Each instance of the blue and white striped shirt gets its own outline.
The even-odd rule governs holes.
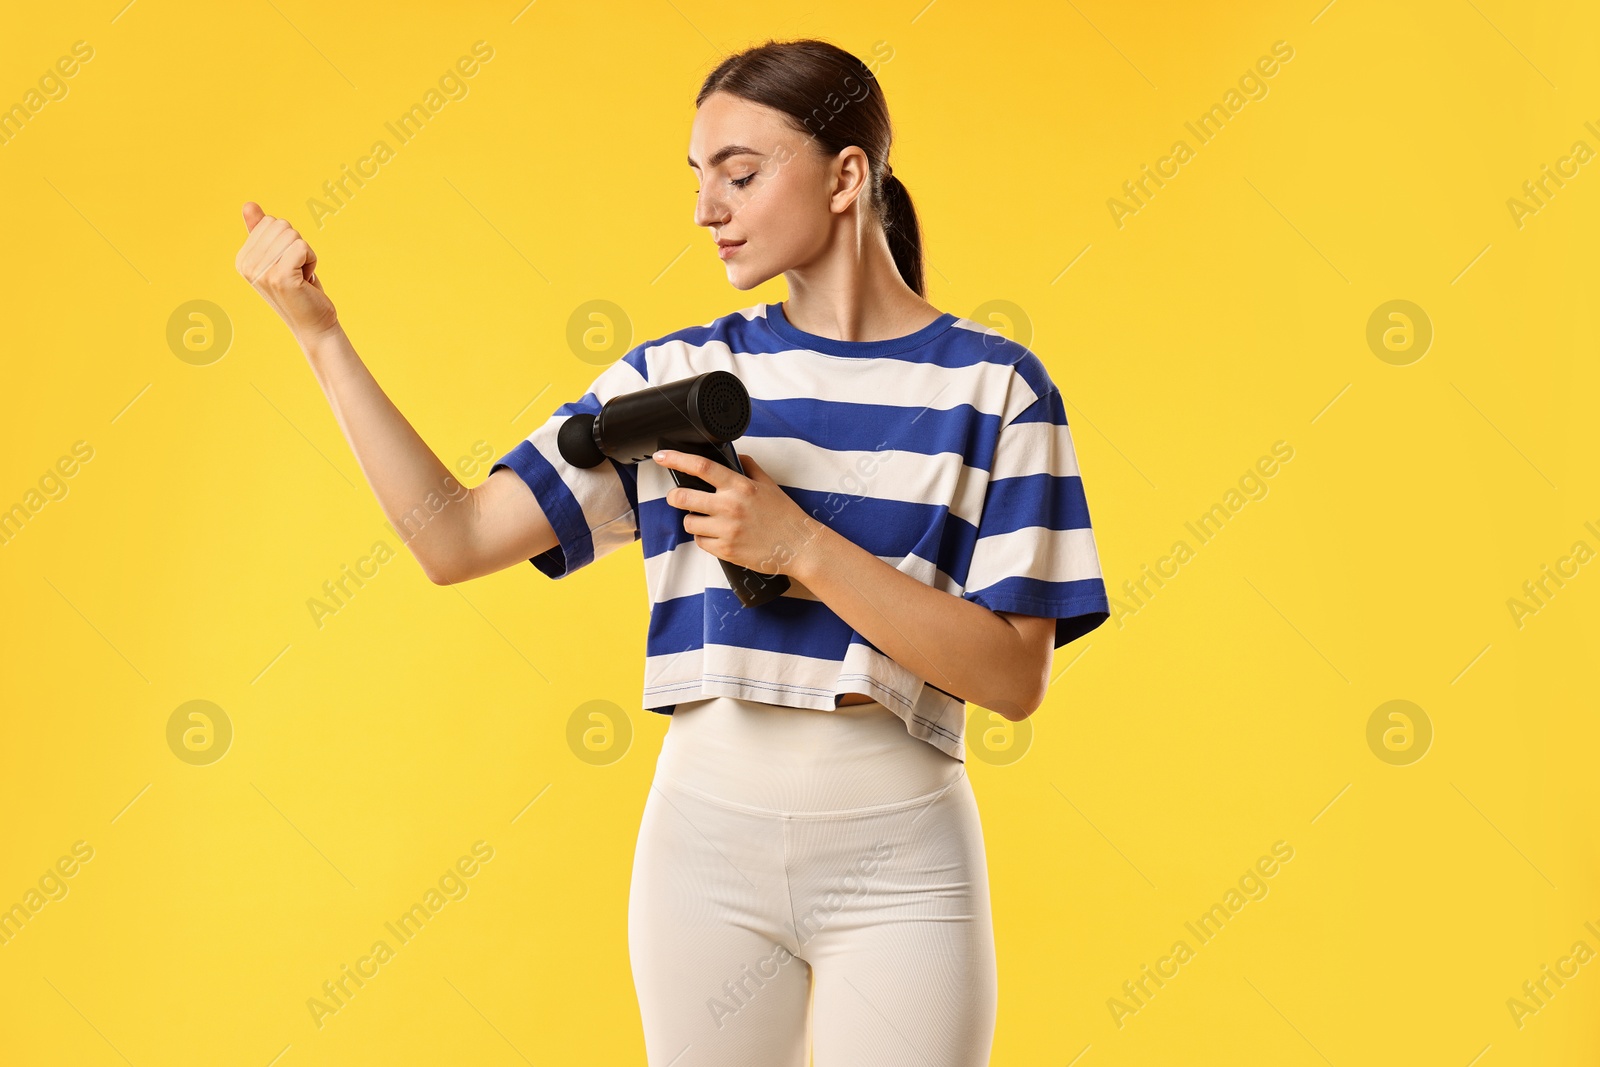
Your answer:
[[[759,304],[636,346],[495,463],[522,476],[549,519],[560,544],[530,560],[543,574],[559,579],[636,540],[642,540],[650,610],[642,706],[669,715],[678,702],[721,696],[832,711],[843,693],[864,692],[901,716],[910,732],[957,759],[964,759],[965,700],[935,687],[880,652],[797,580],[781,598],[744,609],[715,558],[682,529],[684,512],[663,499],[674,486],[669,470],[651,461],[578,469],[560,457],[556,433],[570,414],[597,413],[611,397],[721,369],[737,375],[751,396],[750,426],[733,448],[754,458],[805,512],[894,567],[929,585],[995,610],[1056,618],[1056,647],[1091,631],[1109,617],[1108,600],[1063,401],[1041,360],[1030,349],[950,312],[909,336],[879,341],[842,341],[800,331],[787,321],[780,304]]]

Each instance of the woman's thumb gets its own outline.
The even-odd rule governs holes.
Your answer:
[[[248,232],[253,230],[258,223],[264,218],[264,212],[256,202],[251,201],[244,204],[242,210],[244,221]]]

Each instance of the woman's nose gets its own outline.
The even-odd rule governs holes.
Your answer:
[[[701,226],[709,226],[725,222],[729,216],[729,205],[717,196],[708,184],[699,191],[696,200],[694,218],[695,224]]]

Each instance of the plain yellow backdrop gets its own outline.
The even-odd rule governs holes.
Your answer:
[[[888,47],[878,72],[898,128],[892,160],[921,213],[932,302],[1029,343],[1066,397],[1116,620],[1057,652],[1050,698],[1019,730],[977,712],[969,768],[983,811],[1001,969],[994,1064],[1568,1064],[1600,1052],[1600,893],[1595,676],[1600,519],[1595,439],[1600,16],[1581,3],[998,4],[853,2],[791,7],[701,2],[317,5],[291,0],[232,5],[109,0],[11,10],[0,43],[0,106],[26,108],[0,145],[5,376],[0,434],[0,587],[5,607],[0,907],[23,906],[0,949],[0,1061],[19,1064],[642,1063],[643,1047],[627,954],[625,910],[634,839],[667,718],[639,709],[647,605],[637,547],[556,583],[524,565],[453,588],[432,586],[393,533],[289,332],[233,269],[247,198],[303,229],[356,348],[403,413],[467,485],[630,344],[786,294],[781,279],[738,293],[691,217],[695,178],[684,162],[695,89],[721,55],[772,37],[822,36],[861,55]],[[387,130],[481,41],[493,51],[407,142]],[[382,939],[395,952],[332,1014],[307,1007]],[[331,213],[309,205],[382,139],[393,154]],[[385,927],[443,885],[434,915],[403,944]],[[1220,103],[1228,122],[1204,142],[1186,126]],[[369,578],[335,604],[323,587],[363,567]],[[1189,928],[1216,904],[1228,920],[1206,941]],[[1204,542],[1189,527],[1216,505],[1227,522]],[[1251,477],[1279,441],[1293,458]],[[1170,176],[1129,199],[1148,166]]]

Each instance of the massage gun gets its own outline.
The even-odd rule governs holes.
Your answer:
[[[569,417],[558,430],[558,450],[567,462],[579,468],[593,468],[609,458],[622,464],[648,461],[656,450],[664,448],[699,455],[744,474],[731,442],[745,432],[751,419],[749,395],[739,378],[728,371],[716,370],[611,398],[597,415],[577,414]],[[791,586],[787,575],[765,574],[720,559],[724,573],[743,606],[755,607],[779,596]],[[676,485],[713,493],[715,488],[700,478],[669,467]]]

